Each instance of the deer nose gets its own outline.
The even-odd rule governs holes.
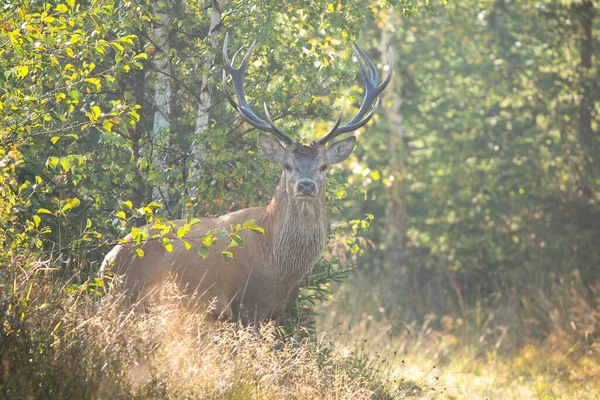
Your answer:
[[[298,195],[305,196],[316,196],[317,188],[315,182],[311,180],[307,179],[301,179],[297,184],[297,188],[296,192]]]

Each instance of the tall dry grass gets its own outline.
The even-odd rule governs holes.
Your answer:
[[[170,290],[160,303],[129,309],[121,307],[117,295],[98,295],[103,291],[97,279],[78,284],[57,278],[49,263],[38,263],[27,269],[13,268],[2,276],[2,310],[4,317],[0,347],[0,397],[15,399],[173,398],[221,399],[356,399],[405,397],[399,390],[391,392],[388,385],[378,377],[374,364],[362,358],[359,351],[349,355],[325,334],[315,338],[300,334],[285,335],[274,323],[266,323],[257,328],[245,328],[233,322],[207,323],[202,312],[191,312],[181,305],[181,297]]]
[[[322,305],[323,315],[320,321],[320,328],[337,338],[338,345],[364,343],[362,352],[370,357],[376,354],[389,361],[378,378],[391,373],[391,378],[403,380],[405,391],[411,388],[410,394],[441,399],[540,399],[587,400],[600,399],[600,285],[583,281],[577,272],[556,281],[546,290],[534,287],[525,293],[514,290],[494,294],[493,298],[482,299],[474,304],[456,305],[447,308],[464,311],[451,314],[432,311],[420,320],[404,320],[400,297],[407,295],[403,290],[393,292],[385,283],[375,284],[358,272],[340,286],[338,295],[333,297],[329,304]],[[395,295],[400,299],[395,306],[389,299]],[[447,296],[446,302],[457,301],[454,297]]]

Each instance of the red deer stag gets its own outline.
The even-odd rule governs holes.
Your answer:
[[[281,166],[282,172],[279,184],[271,201],[267,206],[246,208],[217,218],[207,218],[192,226],[184,239],[194,246],[200,246],[203,236],[209,231],[217,229],[227,230],[232,226],[251,220],[264,229],[264,235],[241,230],[244,246],[232,248],[233,258],[225,261],[220,252],[228,246],[227,240],[218,240],[210,249],[205,259],[192,249],[188,251],[180,240],[172,240],[172,250],[168,252],[160,241],[149,240],[142,245],[144,258],[136,257],[133,243],[119,244],[106,257],[101,268],[112,266],[117,276],[122,275],[124,287],[132,299],[138,299],[160,288],[167,278],[173,278],[179,288],[191,298],[214,303],[210,318],[228,317],[241,319],[245,324],[279,316],[296,297],[302,279],[319,259],[326,244],[327,230],[325,188],[327,171],[330,165],[344,161],[353,150],[356,140],[354,135],[325,146],[334,137],[360,128],[372,118],[378,105],[378,97],[391,80],[392,68],[391,61],[386,79],[380,84],[376,69],[363,50],[355,43],[353,49],[365,80],[366,87],[363,101],[356,115],[347,124],[340,126],[342,111],[332,129],[316,141],[306,145],[294,140],[275,125],[265,105],[264,112],[266,120],[258,116],[251,108],[245,98],[243,80],[254,45],[253,43],[238,68],[234,67],[236,56],[231,62],[228,55],[228,36],[226,35],[223,50],[225,69],[223,76],[224,89],[230,103],[250,125],[274,136],[258,133],[258,143],[264,155]],[[227,89],[227,73],[232,78],[236,100]],[[185,224],[185,220],[172,221],[176,227]],[[141,228],[151,231],[152,225]]]

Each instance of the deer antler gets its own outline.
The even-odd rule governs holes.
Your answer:
[[[361,71],[365,80],[365,95],[362,103],[356,115],[346,124],[339,126],[341,120],[343,108],[343,106],[333,128],[314,143],[324,145],[331,139],[341,134],[355,130],[366,124],[373,116],[378,106],[379,102],[378,97],[391,81],[393,69],[393,64],[392,51],[390,46],[389,53],[389,68],[387,76],[381,84],[378,84],[379,80],[377,72],[375,67],[366,54],[356,43],[353,43],[355,48],[352,49],[358,60]],[[369,71],[365,66],[366,62]]]
[[[294,144],[294,140],[276,126],[271,117],[267,108],[266,103],[264,103],[264,110],[266,117],[266,121],[259,117],[250,107],[245,98],[243,83],[244,76],[248,65],[251,54],[256,42],[253,42],[238,68],[234,68],[231,64],[235,64],[235,59],[242,48],[237,51],[230,62],[228,52],[228,34],[226,33],[224,42],[223,53],[223,58],[225,65],[227,71],[223,70],[223,87],[228,99],[231,104],[249,124],[262,131],[272,133],[288,145]],[[232,77],[237,103],[227,88],[227,72]]]

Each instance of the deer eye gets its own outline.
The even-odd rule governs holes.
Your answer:
[[[320,168],[320,169],[322,172],[326,171],[329,167],[329,165],[325,164],[323,164]]]
[[[293,167],[288,163],[284,164],[285,171],[286,170],[290,172],[293,170]]]

